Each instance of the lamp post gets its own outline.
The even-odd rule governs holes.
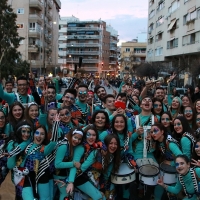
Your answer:
[[[54,71],[56,77],[57,66],[56,68],[56,48],[58,48],[56,45],[56,40],[54,36],[55,49],[55,68],[54,66],[55,73]],[[55,25],[58,23],[55,21],[52,23]],[[55,34],[54,33],[54,35],[55,35]]]
[[[43,43],[42,40],[42,32],[43,28],[41,26],[40,33],[40,77],[41,75],[42,62],[43,56],[41,57],[42,52],[42,48],[41,48]]]

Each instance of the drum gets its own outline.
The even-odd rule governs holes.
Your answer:
[[[126,164],[128,163],[121,163],[121,164],[117,173],[116,174],[112,173],[111,176],[111,182],[114,184],[126,184],[132,182],[136,179],[135,174],[135,173],[134,169],[128,168],[130,167]]]
[[[160,174],[163,178],[163,182],[166,184],[173,184],[177,182],[177,172],[175,167],[168,165],[164,163],[161,163],[160,166]]]
[[[148,165],[144,165],[139,168],[139,178],[140,182],[144,183],[143,184],[152,186],[157,185],[157,181],[159,177],[158,178],[159,174],[159,168],[153,165],[147,164]]]

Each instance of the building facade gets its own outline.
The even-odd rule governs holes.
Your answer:
[[[20,44],[19,51],[21,52],[23,60],[27,60],[30,64],[31,69],[36,75],[50,73],[55,73],[57,68],[58,42],[59,18],[59,11],[61,7],[61,3],[60,0],[33,0],[13,1],[11,0],[7,2],[10,3],[14,11],[17,15],[17,20],[16,22],[18,27],[18,31],[20,36],[25,38]]]
[[[79,65],[81,64],[81,68],[87,73],[91,73],[101,75],[106,73],[110,71],[116,71],[117,59],[117,32],[110,26],[106,26],[106,22],[102,21],[101,19],[97,21],[80,21],[77,17],[71,16],[73,17],[62,17],[60,21],[59,40],[59,44],[58,51],[59,57],[58,62],[63,70],[63,74],[69,72],[72,76],[76,65],[79,69]]]
[[[198,54],[200,51],[200,1],[198,0],[149,0],[148,33],[147,56],[147,61],[152,62],[165,62],[169,61],[173,57],[192,55]]]
[[[134,65],[138,65],[142,63],[140,62],[145,62],[146,58],[146,49],[147,43],[145,42],[139,42],[136,40],[132,40],[134,41],[130,41],[123,43],[122,42],[120,53],[120,68],[123,73],[130,73],[133,66]]]

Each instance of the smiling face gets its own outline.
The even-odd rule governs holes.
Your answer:
[[[42,144],[45,139],[45,130],[43,128],[39,128],[35,131],[34,136],[34,143],[39,145]]]
[[[3,112],[0,112],[0,128],[3,128],[5,125],[5,116]]]
[[[147,111],[151,111],[152,105],[152,100],[148,97],[147,97],[143,99],[140,106],[142,109],[142,110]]]
[[[185,107],[184,112],[184,117],[189,121],[191,121],[193,117],[193,112],[191,107]]]
[[[49,102],[51,102],[55,100],[56,94],[55,89],[51,88],[48,88],[47,91],[47,98]]]
[[[92,92],[88,92],[87,101],[88,104],[91,105],[92,105],[92,102],[94,98],[94,94]]]
[[[17,120],[21,119],[22,115],[23,115],[23,111],[21,107],[18,105],[17,105],[13,107],[12,112],[13,117]]]
[[[154,140],[158,140],[159,142],[163,142],[162,141],[164,138],[164,131],[159,129],[157,126],[152,126],[151,129],[151,135]]]
[[[182,103],[183,107],[189,106],[190,104],[189,98],[186,96],[185,95],[182,99]]]
[[[117,140],[114,138],[113,137],[108,145],[108,149],[109,153],[113,154],[117,149],[118,147]]]
[[[115,101],[116,100],[112,97],[109,97],[106,99],[106,103],[103,105],[110,111],[114,111],[116,109],[114,105]]]
[[[164,91],[163,89],[157,89],[155,93],[155,97],[161,100],[163,100],[165,96]]]
[[[196,119],[196,124],[199,129],[200,127],[200,114],[197,114]]]
[[[133,94],[132,98],[137,105],[139,105],[139,99],[134,95]]]
[[[106,118],[104,114],[105,113],[98,113],[95,118],[95,122],[94,123],[97,129],[100,129],[105,127],[106,122]]]
[[[102,100],[107,94],[104,88],[99,88],[97,91],[97,95],[100,100]]]
[[[72,105],[75,101],[75,96],[74,95],[70,93],[66,93],[62,98],[63,101],[63,105],[68,107]]]
[[[174,108],[175,110],[179,108],[180,104],[178,100],[177,99],[173,99],[172,102],[171,106],[173,110]]]
[[[18,80],[17,83],[17,89],[19,94],[22,95],[27,95],[28,85],[27,81],[25,80]]]
[[[196,112],[199,113],[200,113],[200,101],[197,101],[196,104],[195,109],[196,107]]]
[[[87,100],[88,91],[87,88],[83,87],[79,87],[81,88],[78,88],[78,95],[77,95],[80,102],[86,102]]]
[[[96,136],[96,132],[93,130],[89,129],[86,134],[86,140],[90,146],[91,145],[94,143],[95,143],[97,137]]]
[[[118,133],[122,133],[125,128],[125,122],[123,117],[122,116],[118,116],[117,118],[116,116],[114,123],[114,127]]]
[[[170,118],[168,114],[163,114],[161,117],[161,123],[165,126],[163,127],[167,127],[166,128],[170,126]]]
[[[76,134],[76,133],[72,135],[72,146],[76,146],[81,143],[82,139],[83,136],[80,134]]]
[[[153,104],[153,107],[154,113],[159,115],[160,114],[162,110],[162,106],[161,102],[157,101],[156,100]]]
[[[196,143],[195,147],[195,151],[198,157],[200,157],[200,141]]]
[[[57,113],[57,110],[49,110],[48,115],[48,116],[47,120],[50,125],[54,124],[53,123],[53,121]]]
[[[29,139],[31,132],[29,128],[22,127],[21,132],[21,136],[23,141],[25,141]]]
[[[174,131],[175,129],[176,133],[181,134],[183,131],[183,127],[181,121],[179,119],[175,119],[174,122]]]
[[[30,118],[33,119],[33,120],[37,118],[39,113],[38,110],[38,106],[36,105],[31,105],[29,109],[29,112],[28,113]]]
[[[176,164],[175,162],[177,172],[180,174],[184,175],[187,174],[187,173],[190,168],[190,163],[186,163],[186,161],[182,158],[178,157],[177,159],[176,157]]]
[[[60,115],[60,121],[65,123],[69,123],[71,120],[71,114],[68,109],[62,109],[61,111],[60,109],[59,115],[60,113],[59,117]]]

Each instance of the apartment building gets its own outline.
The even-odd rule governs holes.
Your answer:
[[[18,27],[18,31],[20,36],[25,38],[20,44],[19,51],[21,52],[23,60],[27,60],[30,64],[31,70],[37,75],[47,73],[54,73],[57,66],[58,44],[59,17],[59,11],[61,7],[61,3],[60,0],[31,0],[15,1],[11,0],[7,2],[10,3],[14,11],[17,15],[17,20],[16,22]]]
[[[85,70],[87,74],[88,73],[98,74],[102,76],[109,71],[115,71],[117,64],[117,47],[118,37],[117,32],[111,26],[107,26],[105,22],[101,20],[97,20],[81,21],[76,17],[72,16],[73,17],[61,17],[60,24],[61,29],[59,31],[59,46],[58,53],[59,57],[58,62],[63,69],[63,73],[69,73],[73,76],[75,65],[79,66],[79,63],[82,62],[81,68]]]
[[[137,39],[132,40],[134,41],[129,41],[124,43],[123,42],[121,46],[120,61],[120,66],[123,73],[129,73],[132,66],[138,64],[138,66],[141,62],[145,62],[146,58],[146,49],[147,43],[145,42],[138,42]]]
[[[148,33],[147,56],[147,61],[152,62],[157,62],[159,61],[164,62],[168,62],[173,57],[178,57],[182,55],[191,55],[199,54],[200,50],[200,0],[149,0]]]

